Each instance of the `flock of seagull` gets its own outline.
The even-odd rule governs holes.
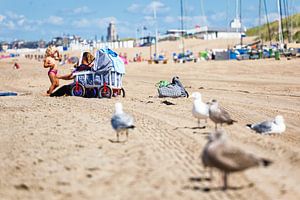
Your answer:
[[[256,156],[228,143],[226,138],[227,135],[224,129],[222,128],[223,124],[231,125],[238,122],[231,118],[229,113],[219,105],[217,100],[212,100],[207,103],[202,102],[202,96],[199,92],[195,92],[191,95],[194,99],[193,104],[192,114],[198,121],[198,128],[205,128],[205,126],[200,126],[201,120],[205,120],[206,124],[208,119],[215,123],[215,131],[208,136],[208,140],[200,156],[204,167],[210,169],[210,179],[212,179],[212,169],[217,169],[223,173],[223,188],[225,191],[228,187],[227,179],[230,173],[238,172],[256,166],[269,166],[272,162],[270,160]],[[122,103],[115,103],[115,112],[111,119],[111,124],[116,133],[118,143],[119,141],[119,135],[126,132],[126,139],[128,140],[129,129],[135,128],[133,117],[123,111]],[[262,134],[280,134],[284,132],[286,128],[283,117],[280,114],[273,119],[253,124],[247,124],[246,126],[257,133]],[[219,124],[222,129],[217,129]]]

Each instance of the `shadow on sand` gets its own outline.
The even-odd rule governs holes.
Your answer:
[[[223,186],[215,187],[200,186],[190,185],[192,186],[188,186],[184,187],[184,189],[188,189],[190,190],[206,192],[219,191],[226,191]],[[228,190],[236,191],[248,188],[250,188],[254,187],[254,184],[252,183],[247,184],[249,185],[239,186],[228,186],[227,189]],[[211,178],[205,177],[190,177],[189,180],[192,184],[193,183],[208,181],[212,181]]]
[[[114,143],[118,143],[123,144],[127,142],[127,140],[122,141],[110,139],[108,139],[109,142]]]

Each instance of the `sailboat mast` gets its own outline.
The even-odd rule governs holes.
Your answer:
[[[269,39],[270,45],[272,44],[271,39],[271,34],[270,25],[268,17],[268,11],[267,7],[266,0],[264,0],[264,5],[266,18],[267,22],[268,30]]]
[[[291,11],[290,16],[291,14],[290,21],[290,28],[291,42],[293,42],[293,17],[294,13],[295,13],[292,5],[291,5],[294,1],[291,0],[291,4],[290,5]]]
[[[204,7],[203,0],[200,0],[201,11],[201,15],[203,20],[203,25],[206,25],[206,39],[208,39],[208,27],[206,21],[203,19],[207,19],[205,17]]]
[[[289,5],[288,0],[283,0],[284,8],[285,18],[285,20],[286,18],[285,23],[287,34],[289,44],[291,41],[291,33],[290,26],[291,18],[289,10]]]
[[[184,30],[183,19],[184,21],[183,16],[183,0],[180,0],[181,6],[181,40],[182,50],[183,56],[185,51],[184,44]]]
[[[282,17],[281,13],[282,15],[281,10],[281,0],[277,0],[278,16],[279,16],[278,21],[278,32],[279,42],[281,46],[283,44],[283,40],[282,27]]]
[[[238,20],[239,19],[238,12],[238,6],[239,0],[236,0],[236,14],[235,19]],[[236,32],[238,32],[238,28],[236,28]]]
[[[241,43],[240,41],[241,45],[243,45],[243,41],[242,30],[242,2],[243,1],[239,0],[239,15],[240,29],[240,37]]]
[[[259,0],[259,37],[263,45],[263,42],[261,30],[262,26],[261,28],[261,7],[262,5],[261,0]]]

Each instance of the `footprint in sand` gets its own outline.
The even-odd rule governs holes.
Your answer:
[[[22,190],[29,191],[30,188],[28,188],[30,187],[23,183],[21,184],[13,186],[18,190]]]

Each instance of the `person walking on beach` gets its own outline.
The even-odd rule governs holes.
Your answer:
[[[48,91],[47,90],[47,95],[50,95],[54,90],[56,88],[59,86],[59,81],[57,77],[58,69],[57,61],[60,60],[60,55],[57,49],[53,46],[50,46],[46,49],[44,63],[44,68],[49,68],[48,74],[51,84]]]

